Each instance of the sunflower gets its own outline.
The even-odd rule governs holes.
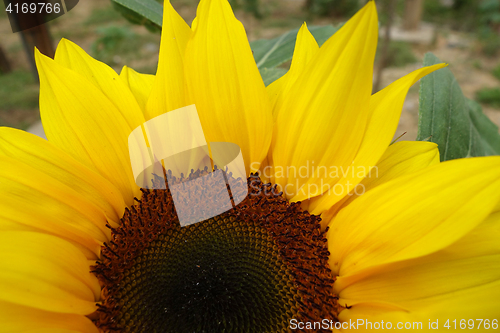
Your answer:
[[[298,34],[292,64],[287,74],[265,88],[256,65],[243,27],[235,18],[227,0],[201,0],[193,26],[189,27],[165,0],[159,64],[156,76],[144,75],[125,67],[120,75],[67,40],[60,41],[54,61],[37,52],[36,59],[40,77],[40,110],[48,141],[12,128],[0,128],[0,264],[0,332],[261,332],[367,330],[382,328],[429,329],[498,328],[500,289],[500,211],[500,157],[462,159],[440,163],[436,145],[428,142],[400,142],[390,145],[406,93],[415,81],[444,65],[420,68],[371,96],[373,64],[377,39],[377,13],[371,0],[320,48],[304,24]],[[199,223],[180,228],[170,189],[156,190],[141,188],[135,184],[127,144],[128,134],[148,120],[194,103],[208,142],[233,142],[241,148],[248,179],[227,176],[233,196],[244,190],[248,197],[233,209]],[[212,173],[199,168],[172,182],[200,192],[190,181]],[[205,177],[205,187],[213,186],[211,177]]]

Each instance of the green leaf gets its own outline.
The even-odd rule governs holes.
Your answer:
[[[270,40],[266,39],[257,40],[250,43],[258,68],[270,68],[278,66],[292,59],[296,38],[299,29],[294,29],[276,38]],[[340,28],[339,27],[327,26],[312,26],[308,28],[317,41],[319,45],[321,45]]]
[[[420,87],[419,118],[417,140],[428,140],[438,144],[441,161],[467,157],[493,155],[500,154],[500,137],[497,126],[490,121],[482,112],[480,105],[465,98],[454,76],[449,68],[443,68],[428,75],[421,79]],[[432,53],[427,53],[424,58],[424,66],[429,66],[442,62]]]
[[[477,136],[477,140],[481,143],[480,145],[484,151],[481,155],[473,155],[476,156],[500,155],[500,139],[499,130],[498,126],[491,121],[482,111],[480,104],[474,101],[468,100],[469,104],[471,121],[475,130],[475,135]]]
[[[265,86],[267,86],[284,75],[285,73],[286,75],[287,70],[283,68],[279,68],[275,67],[276,68],[260,68],[259,70],[263,80],[265,84]]]
[[[112,0],[115,7],[123,16],[133,23],[144,25],[150,30],[157,31],[161,29],[162,23],[162,18],[163,6],[154,0]]]

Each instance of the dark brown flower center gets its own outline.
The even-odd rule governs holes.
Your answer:
[[[329,268],[325,232],[321,231],[320,218],[302,211],[298,203],[290,204],[268,184],[264,185],[257,176],[248,177],[249,192],[246,199],[234,208],[216,217],[184,227],[180,227],[169,190],[144,190],[141,200],[124,214],[119,228],[112,230],[112,241],[103,247],[101,260],[92,268],[102,284],[103,298],[95,323],[104,332],[190,333],[247,332],[290,332],[290,320],[305,321],[337,320],[338,306],[333,293],[333,278]],[[207,171],[199,171],[189,177],[199,176]],[[211,185],[208,177],[206,187]]]

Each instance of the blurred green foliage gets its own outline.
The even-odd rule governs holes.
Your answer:
[[[431,0],[425,0],[423,19],[429,21],[440,23],[450,26],[452,29],[466,31],[475,33],[482,46],[482,50],[485,55],[492,56],[496,55],[500,48],[500,0],[454,0],[451,8],[443,5],[441,1]]]
[[[137,35],[127,27],[121,26],[108,26],[104,27],[101,27],[96,30],[98,37],[93,43],[91,47],[93,55],[98,59],[109,64],[120,64],[122,61],[121,57],[126,54],[129,55],[137,55],[140,41],[140,37]]]
[[[262,5],[259,0],[229,0],[230,3],[233,9],[242,9],[247,12],[251,13],[255,18],[261,19],[265,16],[262,9]]]
[[[31,72],[24,70],[16,70],[6,74],[0,74],[0,110],[7,111],[14,109],[36,109],[38,106],[38,85],[35,81]]]
[[[411,44],[406,42],[396,41],[391,41],[389,45],[387,56],[387,67],[400,67],[417,62],[420,61],[419,60],[412,51]],[[379,57],[380,51],[382,47],[382,43],[379,43],[377,49],[377,58]]]
[[[493,26],[497,27],[500,23],[500,2],[497,0],[483,0],[479,2],[479,7],[481,23],[486,26]]]
[[[352,16],[360,7],[360,0],[306,0],[306,6],[307,10],[312,14],[322,16],[327,16],[348,17]]]
[[[424,3],[423,20],[450,25],[453,29],[470,31],[474,30],[477,24],[477,19],[479,15],[479,3],[482,0],[454,0],[451,7],[444,5],[441,1],[435,0],[425,0]]]
[[[108,7],[94,9],[91,14],[84,22],[84,26],[91,26],[95,25],[108,23],[121,20],[122,16],[111,6],[106,6]]]
[[[110,25],[98,27],[96,30],[97,37],[91,46],[91,55],[97,59],[113,67],[118,70],[123,65],[130,65],[130,62],[139,59],[145,59],[158,54],[158,34],[140,34],[133,31],[131,27]],[[145,73],[154,73],[156,70],[156,62],[140,64],[136,69]]]
[[[476,100],[481,103],[488,104],[495,107],[500,107],[500,88],[496,87],[494,88],[483,88],[477,91],[476,94]]]
[[[480,18],[478,30],[478,37],[482,43],[484,53],[489,56],[495,56],[500,48],[500,38],[499,34],[500,30],[500,1],[496,0],[482,0],[479,5]]]
[[[498,65],[492,70],[492,74],[498,79],[500,80],[500,64]]]
[[[483,66],[480,60],[477,59],[472,62],[472,66],[476,69],[482,69],[483,67]]]

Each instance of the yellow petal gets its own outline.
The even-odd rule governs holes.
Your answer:
[[[339,277],[336,282],[336,287],[340,292],[341,304],[346,304],[355,308],[359,305],[359,317],[370,315],[365,313],[362,304],[371,303],[373,308],[378,308],[383,304],[396,304],[412,319],[426,320],[424,325],[428,325],[428,320],[439,320],[441,330],[447,319],[456,320],[458,329],[461,319],[474,319],[474,330],[478,329],[476,318],[493,320],[498,318],[498,302],[500,295],[500,233],[500,213],[495,213],[473,230],[455,243],[442,250],[427,256],[387,265],[371,274],[361,276]],[[346,313],[343,318],[349,318],[353,314]],[[378,315],[383,318],[383,312]],[[452,321],[450,325],[454,328]]]
[[[361,144],[369,116],[369,104],[372,86],[372,73],[378,33],[378,20],[374,2],[372,0],[325,43],[305,67],[283,100],[276,122],[272,146],[272,158],[276,172],[275,177],[276,182],[284,192],[286,197],[294,201],[307,199],[321,194],[324,189],[323,184],[329,185],[337,182],[336,178],[322,177],[308,170],[306,178],[299,176],[298,172],[278,174],[279,169],[285,169],[290,166],[296,169],[303,167],[308,169],[313,164],[318,167],[341,166],[350,166]]]
[[[389,145],[395,133],[401,112],[405,97],[409,88],[422,77],[436,70],[446,66],[444,63],[436,65],[422,68],[411,73],[396,81],[381,91],[371,97],[369,110],[370,115],[361,145],[354,158],[347,164],[333,164],[341,173],[335,185],[326,188],[331,190],[326,192],[322,196],[313,198],[310,203],[309,211],[314,214],[320,214],[331,207],[343,198],[348,193],[352,191],[377,163]],[[341,143],[349,147],[348,141]]]
[[[270,97],[273,113],[273,117],[276,119],[278,111],[281,109],[281,105],[283,101],[284,96],[288,96],[289,91],[299,76],[304,70],[311,59],[315,56],[319,49],[319,47],[314,37],[307,28],[306,22],[304,23],[298,32],[290,70],[283,76],[269,85],[266,89]]]
[[[80,250],[85,257],[90,260],[98,260],[102,243],[89,236],[77,228],[67,225],[59,218],[53,219],[57,222],[47,222],[47,212],[42,213],[41,225],[39,225],[33,220],[33,216],[29,214],[19,214],[19,216],[13,219],[2,216],[9,214],[10,216],[14,216],[11,210],[6,210],[8,211],[0,216],[0,232],[11,231],[15,231],[43,233],[56,236],[67,241]],[[14,207],[19,203],[13,202]]]
[[[185,91],[184,66],[184,54],[187,43],[192,33],[189,27],[171,5],[169,0],[164,2],[163,22],[158,67],[154,83],[146,108],[146,117],[148,120],[165,113],[191,104],[186,98]]]
[[[235,17],[227,0],[202,0],[198,8],[197,23],[192,37],[186,49],[185,69],[188,92],[191,101],[196,105],[205,134],[208,142],[231,142],[239,145],[242,151],[247,173],[257,171],[260,163],[267,154],[272,134],[272,116],[268,96],[263,82],[256,65],[243,26]]]
[[[117,188],[104,178],[98,174],[85,167],[49,142],[27,132],[6,127],[0,127],[0,156],[6,156],[14,158],[48,175],[69,187],[77,191],[82,200],[86,200],[99,208],[105,215],[108,221],[117,223],[124,213],[125,205],[123,198]]]
[[[131,91],[134,95],[137,101],[143,112],[145,112],[146,108],[146,104],[149,97],[151,93],[155,79],[155,75],[145,74],[141,74],[126,66],[124,66],[120,74],[120,76],[128,86]]]
[[[354,305],[349,309],[346,309],[341,312],[338,317],[341,323],[337,325],[344,328],[340,331],[343,332],[349,331],[352,332],[372,332],[375,330],[384,329],[399,329],[411,332],[424,329],[425,327],[423,322],[414,320],[406,311],[393,304],[379,303],[373,303],[367,302]],[[404,324],[409,325],[405,330]]]
[[[367,176],[362,182],[367,191],[394,179],[439,163],[439,151],[436,144],[431,142],[413,141],[400,141],[389,146],[382,157],[377,164],[376,169]]]
[[[80,74],[62,66],[49,58],[36,51],[36,60],[40,78],[40,109],[42,121],[48,139],[60,148],[91,169],[97,171],[119,189],[127,205],[131,205],[134,197],[141,194],[133,179],[128,148],[128,136],[132,130],[123,115],[107,97],[93,84],[88,81]]]
[[[48,333],[99,333],[97,328],[90,319],[82,315],[53,312],[41,310],[27,306],[23,306],[7,302],[0,301],[0,320],[1,324],[0,329],[0,333],[25,332]]]
[[[328,242],[331,255],[330,259],[332,270],[342,276],[349,275],[380,265],[423,256],[437,251],[455,242],[473,229],[489,215],[500,199],[500,157],[495,157],[454,160],[432,166],[415,173],[395,179],[379,186],[354,200],[350,205],[341,210],[329,225]]]
[[[354,200],[368,191],[391,180],[423,169],[431,165],[440,163],[439,155],[439,151],[436,143],[417,141],[401,141],[389,146],[376,166],[369,171],[367,177],[360,182],[351,193],[338,202],[330,209],[322,213],[322,223],[326,225],[339,210],[348,205]]]
[[[85,199],[80,193],[70,186],[43,172],[10,157],[0,157],[2,168],[0,174],[0,230],[20,230],[14,225],[18,224],[60,236],[74,242],[78,243],[96,256],[99,252],[100,244],[110,238],[110,230],[105,227],[106,217],[98,207]]]
[[[130,90],[115,71],[107,65],[93,58],[77,45],[69,40],[63,38],[60,42],[57,48],[54,60],[61,65],[70,69],[80,74],[102,91],[103,94],[112,102],[122,115],[122,116],[128,123],[131,130],[145,122],[143,114],[138,104]]]
[[[69,243],[54,236],[30,232],[1,232],[0,237],[0,263],[2,267],[0,274],[0,301],[7,302],[43,310],[71,314],[87,315],[93,313],[96,309],[95,301],[99,298],[100,288],[97,278],[90,273],[87,260],[80,251]]]

